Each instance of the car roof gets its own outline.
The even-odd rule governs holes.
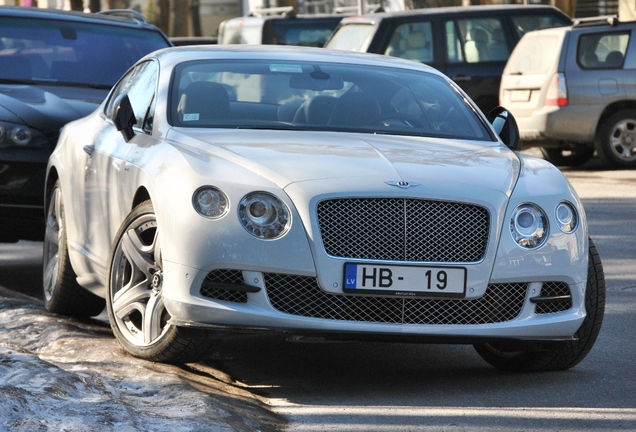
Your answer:
[[[480,6],[461,6],[441,7],[416,9],[394,12],[381,12],[355,16],[343,19],[341,23],[370,22],[388,19],[397,19],[416,16],[431,16],[451,14],[451,15],[462,14],[491,14],[496,15],[501,13],[518,11],[525,12],[533,12],[550,10],[565,15],[561,10],[549,5],[482,5]]]
[[[169,67],[186,61],[211,59],[254,60],[268,60],[273,62],[282,61],[314,61],[392,67],[415,70],[423,70],[440,75],[443,75],[435,69],[424,64],[394,57],[389,57],[377,54],[362,53],[349,51],[339,51],[322,48],[279,45],[201,45],[197,46],[182,46],[162,49],[148,55],[144,58],[154,57]]]
[[[631,21],[621,22],[617,20],[615,16],[603,16],[601,17],[595,17],[588,19],[579,20],[575,19],[572,25],[547,28],[543,29],[539,29],[527,32],[524,36],[533,37],[536,35],[543,35],[553,33],[562,33],[576,31],[581,31],[588,32],[599,31],[603,32],[609,29],[621,29],[625,28],[632,29],[636,28],[636,21]]]
[[[260,22],[268,20],[313,20],[317,21],[326,20],[338,20],[346,17],[347,16],[351,16],[351,14],[283,14],[279,15],[267,15],[261,16],[257,15],[253,15],[231,18],[225,21],[228,22]]]
[[[53,9],[33,8],[10,6],[0,6],[0,17],[23,18],[79,22],[93,24],[101,24],[161,31],[153,25],[128,16],[100,14],[98,13],[88,13],[73,11],[68,11]]]

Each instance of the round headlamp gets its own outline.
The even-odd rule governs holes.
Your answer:
[[[289,229],[291,223],[289,210],[285,204],[275,196],[265,192],[255,192],[249,194],[242,198],[239,204],[238,213],[239,219],[244,228],[251,234],[256,237],[262,239],[274,239],[283,236]]]
[[[578,224],[578,217],[573,205],[568,202],[562,202],[557,205],[555,212],[555,216],[560,230],[566,233],[570,233],[575,230]]]
[[[16,144],[22,146],[28,145],[31,142],[32,136],[31,130],[27,127],[23,126],[16,126],[9,133],[11,141]]]
[[[217,188],[212,186],[203,186],[196,190],[193,195],[192,202],[195,209],[201,216],[212,219],[218,219],[225,215],[229,209],[229,201],[225,194]]]
[[[541,246],[547,238],[548,228],[548,224],[546,215],[537,205],[526,203],[516,207],[512,214],[510,222],[510,229],[514,240],[520,246],[528,249],[532,249]]]

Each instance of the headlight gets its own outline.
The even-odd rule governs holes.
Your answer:
[[[255,192],[247,195],[241,199],[238,209],[238,215],[241,223],[248,232],[258,238],[263,239],[274,239],[282,236],[288,231],[291,224],[289,211],[284,203],[274,196],[268,193],[262,192]]]
[[[557,205],[555,213],[556,219],[560,230],[566,233],[570,233],[574,231],[578,224],[578,217],[573,205],[567,202],[562,202]]]
[[[9,135],[12,142],[18,145],[23,146],[28,145],[31,141],[32,135],[31,131],[28,127],[24,126],[17,126],[11,130]]]
[[[541,246],[547,237],[548,227],[547,218],[543,211],[538,206],[528,203],[517,206],[513,212],[510,223],[510,227],[513,238],[517,244],[525,248],[531,249]]]
[[[200,215],[207,218],[216,219],[220,218],[228,212],[229,206],[229,201],[224,193],[217,188],[210,186],[203,186],[195,191],[193,195],[192,202],[195,209]]]
[[[5,148],[18,146],[21,147],[47,147],[50,145],[48,139],[41,133],[34,129],[22,124],[17,124],[5,122],[0,122],[0,148]]]

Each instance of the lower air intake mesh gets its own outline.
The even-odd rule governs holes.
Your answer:
[[[275,309],[285,313],[300,316],[336,320],[383,323],[456,325],[470,325],[505,322],[515,319],[521,312],[526,296],[527,284],[497,284],[489,285],[484,296],[478,299],[462,300],[381,297],[377,296],[359,296],[332,294],[320,289],[315,278],[290,275],[265,273],[265,281],[268,298]]]

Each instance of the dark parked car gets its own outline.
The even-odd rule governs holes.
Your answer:
[[[453,79],[461,86],[483,111],[488,112],[497,105],[500,78],[510,53],[523,34],[531,30],[572,24],[571,18],[552,6],[520,6],[477,6],[422,9],[403,12],[381,13],[345,18],[326,44],[326,48],[384,54],[414,60],[431,65]]]
[[[44,210],[43,206],[44,176],[47,160],[56,144],[60,128],[70,121],[85,116],[96,109],[113,85],[129,67],[146,54],[160,48],[171,46],[170,41],[158,28],[137,19],[99,14],[89,14],[17,7],[0,7],[0,225],[0,243],[23,239],[40,240],[44,233]]]
[[[250,16],[233,18],[222,22],[219,28],[218,44],[260,44],[289,45],[322,47],[329,38],[344,16],[336,14],[302,14],[296,15],[291,8],[275,8],[281,9],[282,13],[275,15]]]

